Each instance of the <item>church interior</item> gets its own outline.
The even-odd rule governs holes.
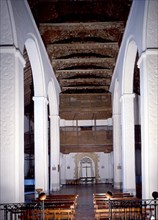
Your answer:
[[[8,0],[0,2],[1,13],[0,62],[0,111],[1,117],[0,138],[0,219],[9,220],[9,215],[14,219],[34,219],[33,214],[39,219],[74,219],[78,220],[123,219],[158,219],[158,0],[152,0],[22,0]],[[8,205],[12,203],[20,203],[19,208],[15,205]],[[33,203],[29,199],[35,196]],[[24,211],[21,207],[25,207],[28,211]],[[41,204],[36,208],[32,205]],[[125,200],[129,207],[124,205]]]
[[[65,161],[67,169],[62,172],[66,173],[61,176],[61,184],[86,181],[84,177],[95,178],[95,181],[103,183],[108,182],[113,183],[112,164],[113,141],[112,114],[112,99],[109,90],[111,80],[123,34],[131,5],[131,1],[80,1],[39,1],[29,0],[28,2],[40,32],[57,79],[60,85],[61,91],[59,96],[60,138],[60,150],[61,156]],[[25,117],[29,125],[25,133],[26,173],[26,179],[29,178],[30,172],[34,166],[34,152],[33,104],[33,81],[31,68],[26,49],[24,53],[26,64],[24,71],[24,89]],[[134,87],[135,92],[139,94],[139,76],[138,71],[135,71]],[[140,149],[140,137],[139,126],[137,126],[137,133],[136,148]],[[64,179],[63,175],[66,175]]]

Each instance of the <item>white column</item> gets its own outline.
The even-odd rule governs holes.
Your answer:
[[[60,154],[60,129],[59,125],[60,119],[58,115],[51,115],[50,118],[50,140],[51,138],[50,147],[50,191],[56,191],[60,190],[60,173],[59,175],[60,169],[60,160],[59,162]]]
[[[25,62],[19,50],[12,46],[1,46],[0,49],[0,203],[19,202],[24,202],[24,88],[23,69]]]
[[[142,198],[152,198],[152,191],[158,191],[158,49],[153,50],[151,49],[143,53],[139,61],[140,73],[140,77],[141,99],[141,129],[142,145],[141,143],[142,148],[141,153],[142,151]]]
[[[121,140],[121,118],[120,114],[114,114],[113,117],[113,146],[114,162],[114,188],[117,189],[121,189],[122,187],[122,157]]]
[[[125,94],[121,97],[122,115],[122,164],[123,184],[123,191],[132,193],[134,196],[136,193],[136,186],[135,167],[135,145],[134,126],[134,99],[135,95],[133,94]]]
[[[60,172],[61,173],[60,177],[61,175],[61,184],[66,184],[66,155],[62,154],[62,160]]]
[[[46,98],[44,97],[33,97],[34,103],[34,133],[35,151],[34,149],[35,155],[35,189],[41,188],[46,192],[48,192],[48,171],[49,173],[48,166],[48,119],[47,106],[48,102]]]

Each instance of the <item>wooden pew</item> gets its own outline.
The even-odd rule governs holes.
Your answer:
[[[117,198],[126,197],[132,197],[134,196],[129,193],[118,192],[114,192],[113,194],[112,192],[112,197],[116,198],[117,196]],[[93,196],[93,198],[102,198],[102,197],[106,198],[106,196],[107,198],[106,193],[94,193]]]
[[[46,220],[50,220],[54,219],[55,220],[66,219],[70,219],[70,220],[74,219],[75,213],[75,209],[77,205],[77,201],[78,195],[74,194],[76,195],[47,195],[45,200],[43,202],[38,199],[32,201],[36,204],[37,204],[34,209],[30,209],[24,210],[19,215],[19,219],[24,220],[33,220],[31,219],[38,220],[40,217],[42,220],[42,215],[44,215],[44,219]],[[44,204],[44,210],[42,210],[43,206]]]
[[[124,219],[128,220],[135,219],[145,219],[150,219],[154,212],[154,207],[147,206],[149,207],[144,206],[141,204],[142,202],[140,199],[136,198],[128,198],[123,197],[125,198],[115,198],[108,200],[104,201],[103,203],[99,202],[97,202],[99,203],[94,205],[95,217],[97,220],[109,218],[110,219]]]
[[[21,215],[19,215],[19,219],[24,220],[40,220],[38,219],[47,220],[61,220],[63,219],[72,220],[74,219],[74,215],[73,211],[69,208],[63,207],[64,208],[55,209],[57,208],[53,209],[46,209],[42,210],[38,209],[28,209],[28,210],[21,213]]]
[[[140,200],[134,197],[120,197],[122,198],[117,198],[105,199],[101,201],[96,201],[94,205],[95,218],[98,220],[103,219],[101,218],[119,219],[139,219],[142,214],[142,210]]]
[[[108,199],[106,195],[106,193],[98,193],[96,194],[97,193],[93,194],[93,203],[94,205],[98,203],[102,203]],[[118,192],[120,193],[114,193],[112,194],[112,198],[129,198],[130,196],[130,198],[134,196],[129,193],[124,193]]]
[[[55,203],[59,203],[64,204],[73,203],[73,204],[76,208],[77,204],[78,195],[76,194],[60,195],[51,195],[51,194],[47,196],[45,202],[45,203],[50,202]]]

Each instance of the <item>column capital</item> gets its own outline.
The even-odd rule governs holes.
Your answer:
[[[121,115],[121,113],[113,113],[112,117],[120,117]]]
[[[126,94],[122,94],[120,98],[120,102],[121,102],[126,99],[127,100],[132,98],[133,100],[135,98],[135,94],[133,93],[124,93]]]
[[[35,102],[38,101],[45,101],[47,105],[49,103],[47,98],[43,96],[33,96],[32,100]]]
[[[58,115],[49,115],[49,118],[60,118],[60,116]]]
[[[13,45],[7,45],[9,46],[5,45],[4,46],[0,46],[0,53],[3,54],[7,54],[5,53],[10,54],[14,54],[18,59],[19,57],[19,59],[23,65],[24,67],[26,63],[26,62],[20,50]]]
[[[141,54],[137,63],[137,64],[140,69],[141,63],[142,63],[144,59],[147,59],[145,58],[149,55],[154,55],[158,56],[158,49],[157,48],[153,49],[155,48],[149,48],[147,49],[141,53]]]

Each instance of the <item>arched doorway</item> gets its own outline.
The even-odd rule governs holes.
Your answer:
[[[93,183],[95,179],[95,167],[94,163],[92,159],[88,157],[84,157],[79,161],[78,168],[78,176],[81,183]]]

